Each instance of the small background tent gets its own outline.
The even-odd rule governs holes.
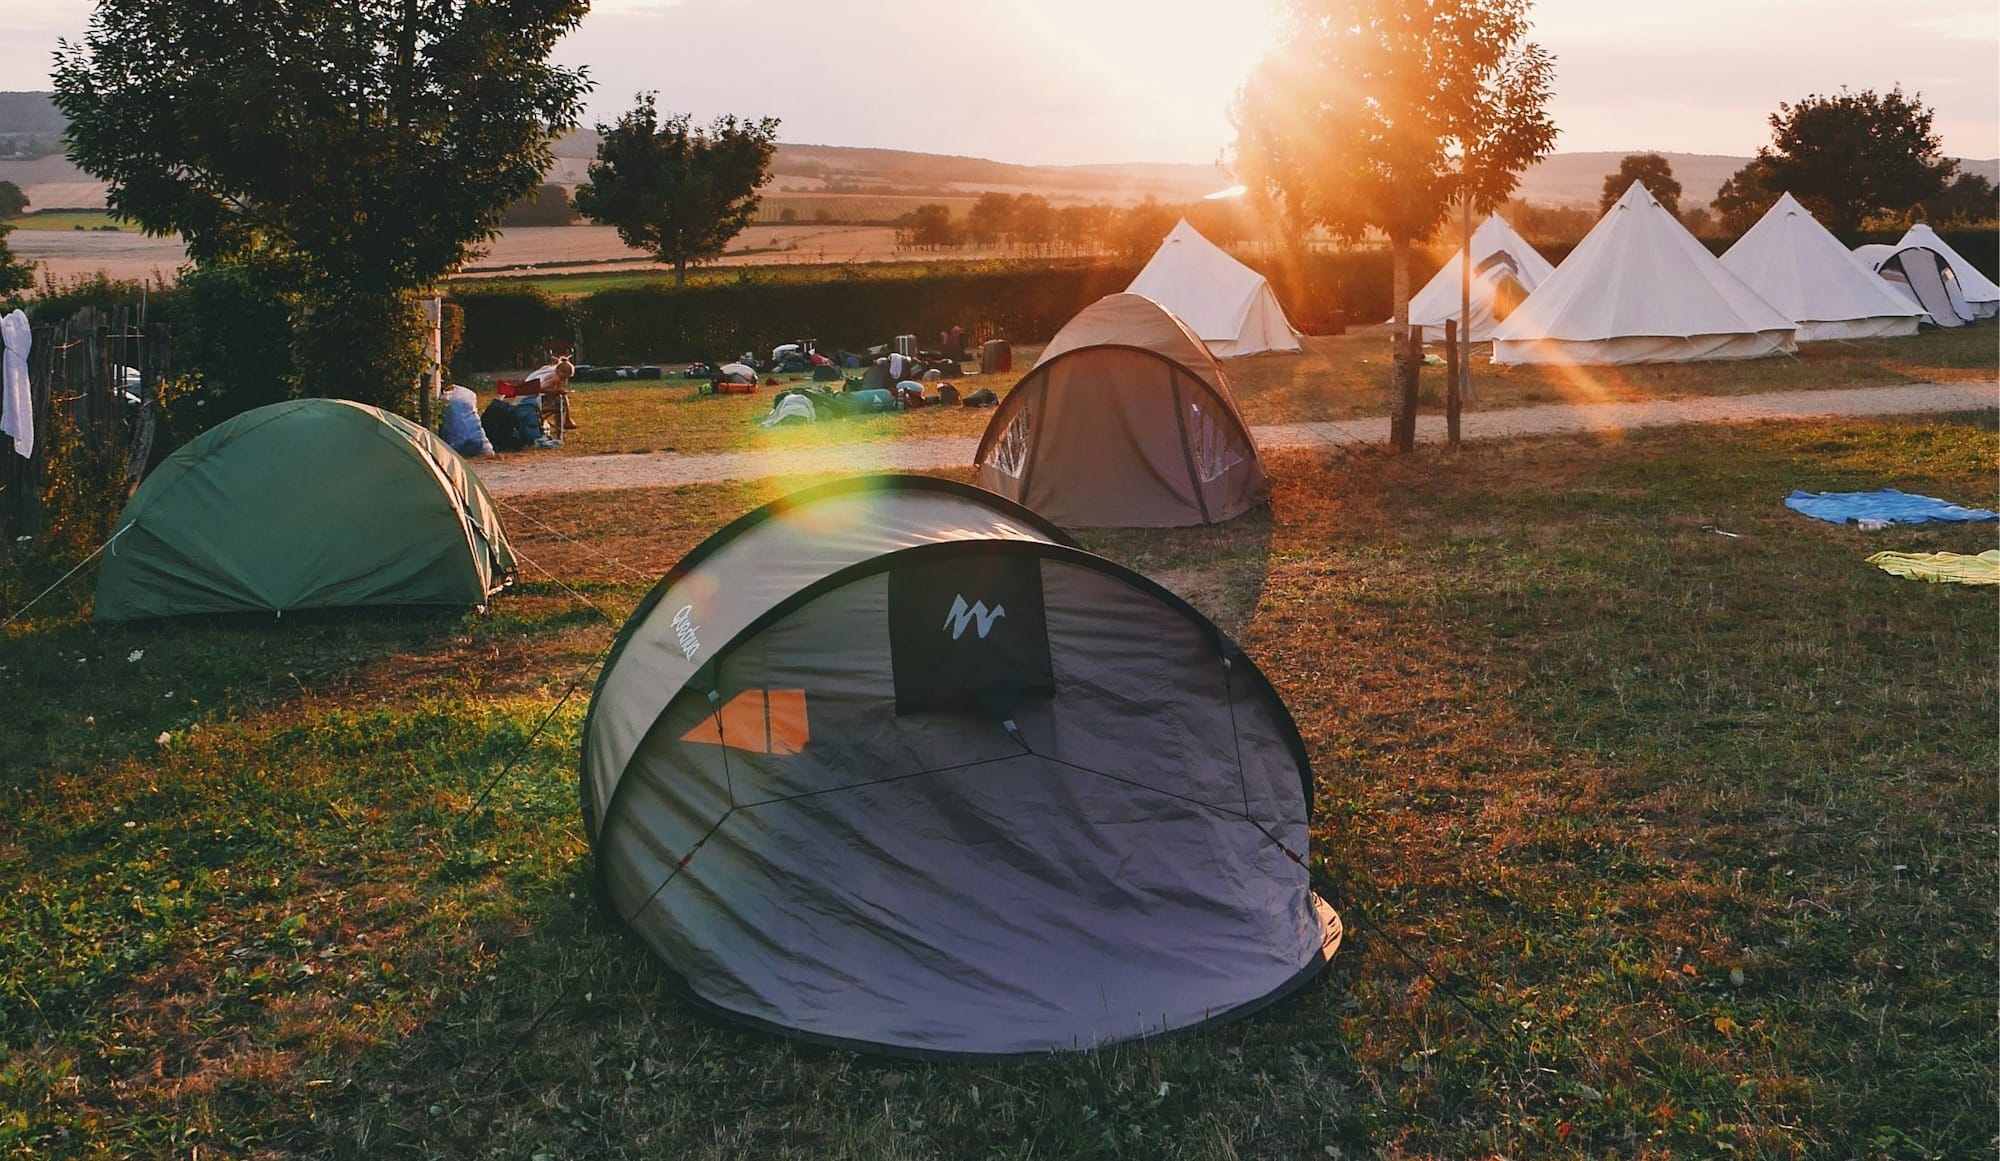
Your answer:
[[[168,456],[127,503],[101,562],[93,616],[101,622],[211,612],[266,611],[377,605],[477,606],[504,584],[515,564],[490,497],[466,463],[431,432],[396,415],[363,404],[329,399],[303,399],[256,408],[217,426]]]
[[[1520,304],[1555,269],[1500,216],[1491,215],[1474,232],[1470,247],[1473,257],[1469,342],[1488,342],[1497,323]],[[1442,342],[1446,320],[1461,320],[1462,296],[1461,247],[1409,303],[1409,325],[1422,328],[1425,342]]]
[[[1263,502],[1269,492],[1266,473],[1221,367],[1191,330],[1164,307],[1137,294],[1110,295],[1078,313],[1047,346],[1040,360],[996,408],[974,457],[979,485],[1028,506],[1064,527],[1168,527],[1214,523],[1232,518]]]
[[[1902,247],[1922,246],[1938,253],[1952,272],[1963,298],[1971,306],[1975,318],[1992,318],[2000,314],[2000,287],[1945,242],[1928,223],[1919,223],[1910,227],[1900,242]]]
[[[1891,290],[1885,281],[1863,264],[1787,192],[1721,258],[1722,264],[1766,300],[1798,324],[1798,342],[1872,338],[1915,334],[1923,311]]]
[[[1966,301],[1954,275],[1942,255],[1927,247],[1898,244],[1866,244],[1854,249],[1853,254],[1867,267],[1872,270],[1900,297],[1922,309],[1928,321],[1940,327],[1953,328],[1965,325],[1976,318],[1976,310]]]
[[[1636,181],[1557,269],[1493,333],[1493,361],[1498,364],[1529,363],[1620,364],[1756,357],[1795,350],[1795,324],[1730,272]]]
[[[1299,339],[1266,279],[1213,244],[1183,218],[1169,234],[1126,291],[1155,300],[1175,314],[1208,345],[1215,358],[1232,358],[1268,352],[1298,352]]]
[[[740,518],[695,548],[634,611],[605,663],[585,727],[579,789],[602,899],[660,957],[677,988],[718,1015],[815,1042],[920,1056],[997,1057],[1081,1049],[1242,1016],[1294,990],[1324,966],[1340,938],[1339,918],[1311,892],[1305,867],[1311,775],[1292,717],[1249,658],[1182,599],[1118,565],[1081,551],[1034,513],[976,488],[927,477],[860,477],[799,493]]]

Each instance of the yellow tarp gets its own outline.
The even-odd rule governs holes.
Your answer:
[[[1948,553],[1911,553],[1881,552],[1868,557],[1867,561],[1897,576],[1940,583],[1955,583],[1977,585],[2000,585],[2000,550],[1991,550],[1975,555]]]

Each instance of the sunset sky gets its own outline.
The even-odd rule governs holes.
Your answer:
[[[1226,107],[1277,27],[1259,0],[599,0],[582,27],[559,51],[564,63],[588,65],[597,83],[591,119],[614,117],[640,89],[659,89],[663,107],[709,116],[724,112],[781,117],[782,140],[967,154],[1028,163],[1216,160],[1233,138]],[[1769,140],[1765,117],[1782,101],[1848,86],[1918,90],[1934,109],[1947,154],[1977,158],[2000,157],[2000,7],[1991,0],[1936,0],[1921,4],[1860,0],[1691,0],[1645,5],[1588,0],[1544,0],[1536,6],[1536,38],[1559,57],[1554,111],[1562,151],[1643,149],[1747,155]],[[89,0],[13,2],[0,48],[0,89],[47,89],[50,54],[58,38],[84,32]]]

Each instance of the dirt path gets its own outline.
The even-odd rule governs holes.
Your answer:
[[[943,468],[971,464],[978,440],[971,438],[925,438],[795,450],[757,450],[711,454],[653,453],[538,459],[530,452],[480,464],[478,473],[494,494],[603,490],[644,486],[670,486],[790,475]],[[1979,384],[1923,384],[1893,387],[1791,391],[1737,396],[1519,408],[1465,414],[1462,435],[1471,440],[1692,424],[1838,416],[1872,416],[1968,411],[2000,407],[2000,382]],[[1257,426],[1252,432],[1262,448],[1323,447],[1379,443],[1386,437],[1386,418]],[[1427,442],[1445,438],[1442,416],[1421,416],[1418,436]]]

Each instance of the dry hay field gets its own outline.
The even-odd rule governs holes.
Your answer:
[[[60,281],[99,273],[118,279],[168,278],[188,260],[179,238],[152,238],[139,233],[62,230],[18,230],[8,241],[18,257],[39,263],[43,273]],[[730,252],[713,265],[730,266],[888,262],[916,257],[918,252],[897,246],[893,227],[803,222],[793,225],[751,225],[737,237]],[[483,256],[469,265],[467,275],[517,274],[529,267],[538,271],[591,270],[612,266],[621,271],[667,269],[642,252],[625,247],[611,226],[522,227],[503,231]],[[1000,252],[967,248],[951,252],[949,257],[973,259],[997,256]],[[927,261],[939,255],[924,252]]]

